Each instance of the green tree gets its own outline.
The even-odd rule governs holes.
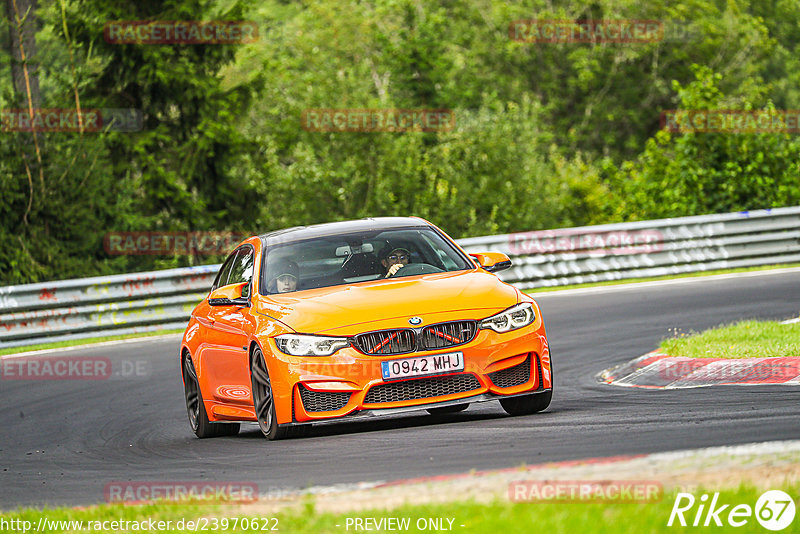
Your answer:
[[[219,68],[235,59],[233,45],[115,45],[104,41],[103,28],[107,21],[154,19],[158,20],[241,19],[243,10],[238,3],[219,13],[214,2],[191,0],[168,2],[62,0],[40,10],[45,49],[60,48],[48,55],[49,62],[42,61],[44,106],[64,108],[127,108],[141,111],[145,122],[141,132],[78,133],[46,133],[42,148],[43,180],[34,180],[31,192],[25,177],[22,144],[27,134],[4,134],[0,166],[3,179],[0,215],[4,221],[0,235],[0,267],[3,282],[16,282],[173,266],[195,261],[205,263],[215,258],[109,257],[102,248],[103,236],[106,231],[251,230],[249,215],[259,212],[259,200],[253,193],[252,177],[235,173],[243,154],[254,148],[238,129],[239,118],[253,96],[247,85],[223,89]],[[34,199],[27,217],[21,217],[30,198]]]
[[[800,143],[797,138],[785,133],[673,133],[661,131],[648,141],[645,150],[638,159],[611,170],[622,198],[626,198],[625,213],[627,219],[642,219],[726,212],[800,204]],[[684,86],[675,81],[674,87],[680,99],[680,110],[734,109],[734,101],[744,110],[754,109],[750,102],[742,103],[728,97],[717,87],[723,77],[706,67],[694,66],[696,80]]]

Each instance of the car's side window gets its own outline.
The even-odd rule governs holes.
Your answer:
[[[237,250],[232,253],[231,254],[224,263],[215,279],[214,283],[212,287],[212,291],[217,289],[220,287],[227,285],[230,273],[234,263],[235,259],[239,252],[238,248]]]
[[[238,250],[238,254],[232,263],[232,266],[227,284],[239,284],[251,281],[253,275],[254,257],[254,249],[250,246],[245,245]]]

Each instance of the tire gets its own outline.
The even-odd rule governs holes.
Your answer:
[[[427,409],[428,413],[432,415],[440,415],[456,413],[466,410],[470,404],[466,403],[462,404],[447,406],[432,408]]]
[[[512,416],[523,415],[528,415],[545,410],[550,404],[552,396],[552,389],[547,391],[529,395],[504,399],[500,399],[500,404],[507,413]]]
[[[190,426],[197,437],[202,439],[207,438],[236,435],[240,429],[240,423],[215,423],[209,421],[202,397],[196,372],[191,356],[187,350],[184,354],[182,361],[182,370],[184,381],[185,397]]]
[[[528,415],[540,412],[544,410],[549,406],[552,397],[554,382],[552,355],[550,361],[551,383],[551,388],[544,392],[540,392],[529,395],[504,399],[500,400],[501,405],[506,412],[510,415]]]
[[[270,440],[278,440],[289,436],[289,428],[278,426],[276,417],[270,378],[263,354],[260,348],[256,347],[251,354],[250,363],[250,368],[253,404],[259,427],[264,436]]]

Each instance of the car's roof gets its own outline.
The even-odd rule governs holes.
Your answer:
[[[318,237],[367,231],[378,231],[386,229],[429,227],[429,223],[420,218],[414,217],[378,217],[328,223],[306,226],[299,226],[279,230],[260,235],[259,237],[266,246],[288,241],[301,241]]]

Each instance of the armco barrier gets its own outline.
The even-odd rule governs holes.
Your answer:
[[[502,279],[523,289],[581,283],[783,263],[800,262],[800,207],[765,210],[520,233],[462,239],[458,242],[468,252],[495,251],[509,254],[513,267],[498,274]],[[20,346],[41,342],[184,327],[193,307],[207,294],[219,265],[3,287],[0,287],[0,347]]]
[[[800,262],[800,207],[722,214],[531,232],[463,239],[458,242],[468,252],[495,251],[509,254],[513,267],[498,274],[502,279],[522,289],[655,276],[783,263]]]
[[[47,341],[57,341],[90,337],[143,332],[184,327],[194,306],[206,296],[220,265],[207,265],[195,267],[22,285],[16,286],[0,287],[0,347],[20,346]]]

